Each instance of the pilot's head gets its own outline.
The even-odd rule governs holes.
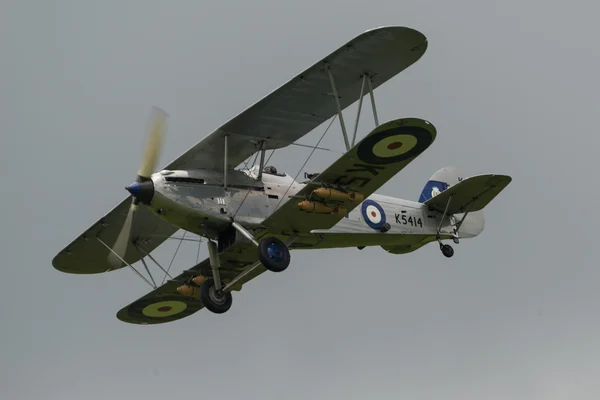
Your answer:
[[[263,170],[263,172],[271,174],[277,174],[277,169],[273,166],[266,166]]]

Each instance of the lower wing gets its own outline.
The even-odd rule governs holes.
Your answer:
[[[119,320],[130,323],[147,325],[164,323],[178,320],[193,314],[205,307],[199,297],[199,288],[193,279],[197,277],[210,277],[212,273],[209,259],[205,259],[194,267],[183,272],[146,295],[120,310],[116,315]],[[254,245],[246,243],[239,243],[231,246],[218,255],[221,266],[219,271],[224,284],[238,276],[243,270],[257,262],[258,258],[257,250]],[[236,283],[238,290],[244,284],[267,270],[260,264]],[[182,293],[177,289],[186,285],[189,289],[188,293]]]
[[[416,118],[406,118],[390,121],[379,126],[325,170],[312,179],[301,191],[294,195],[262,223],[272,232],[287,233],[297,232],[307,233],[315,229],[327,229],[332,227],[354,208],[426,150],[434,141],[437,133],[435,127],[427,121]]]

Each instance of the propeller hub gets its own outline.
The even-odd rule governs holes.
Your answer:
[[[144,204],[150,204],[154,194],[154,186],[153,181],[149,180],[139,182],[135,182],[125,188],[133,197]]]

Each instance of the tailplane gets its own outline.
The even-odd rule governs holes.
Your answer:
[[[467,178],[463,178],[456,167],[445,167],[435,173],[426,184],[420,195],[419,202],[425,204],[430,210],[442,213],[445,217],[449,217],[453,223],[456,236],[465,238],[479,235],[484,229],[485,221],[483,210],[512,180],[509,176],[492,174],[479,175]]]
[[[456,167],[450,166],[438,170],[426,183],[420,194],[418,201],[431,212],[437,213],[435,217],[437,226],[436,236],[430,236],[417,243],[409,245],[381,246],[387,251],[394,254],[402,254],[411,252],[424,245],[435,240],[439,242],[442,253],[447,257],[452,257],[454,250],[450,245],[441,243],[442,240],[451,239],[457,244],[461,238],[471,238],[477,236],[483,231],[485,224],[483,210],[513,179],[508,175],[486,174],[463,178]]]

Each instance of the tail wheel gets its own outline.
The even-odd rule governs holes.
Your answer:
[[[267,237],[260,241],[258,249],[259,253],[259,259],[264,266],[269,270],[273,272],[282,272],[289,266],[290,260],[290,253],[288,247],[279,239],[272,237]]]
[[[452,246],[445,244],[441,244],[440,247],[442,252],[444,256],[449,258],[453,256],[454,254],[454,250],[452,247]]]
[[[214,279],[207,279],[200,287],[200,297],[205,307],[210,311],[217,314],[222,314],[229,310],[232,304],[232,296],[230,292],[224,292],[218,293],[215,287]]]

